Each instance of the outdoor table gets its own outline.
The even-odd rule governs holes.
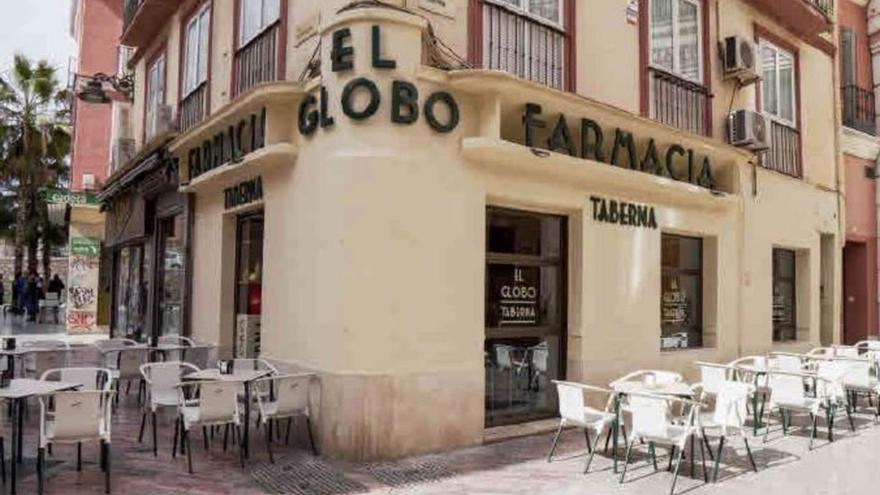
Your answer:
[[[23,419],[22,409],[27,398],[52,394],[58,392],[80,388],[82,384],[63,382],[45,381],[30,379],[13,379],[7,388],[0,388],[0,399],[10,400],[12,413],[11,417],[12,437],[10,468],[10,494],[16,494],[16,486],[17,464],[22,463],[23,440],[22,442]]]
[[[253,381],[271,374],[271,370],[235,370],[230,374],[221,374],[219,369],[215,368],[210,368],[188,374],[183,377],[188,380],[220,381],[229,382],[239,382],[243,384],[244,388],[244,400],[245,404],[244,415],[244,420],[243,445],[245,458],[249,458],[249,432],[250,416],[251,394],[251,384]]]
[[[70,349],[57,347],[18,346],[14,349],[8,350],[0,350],[0,356],[5,356],[8,360],[8,368],[11,373],[10,377],[15,378],[15,360],[19,360],[28,355],[31,354],[43,352],[68,352]]]
[[[614,473],[618,473],[618,463],[619,459],[618,448],[618,438],[621,419],[621,399],[625,396],[634,393],[677,397],[684,398],[692,398],[694,394],[693,389],[686,383],[682,382],[660,385],[650,388],[640,381],[626,381],[612,385],[612,389],[614,393],[614,401],[613,405],[615,417],[615,421],[612,425],[613,459],[613,467]],[[693,446],[694,442],[692,436],[691,441],[691,474],[693,477],[694,471]]]

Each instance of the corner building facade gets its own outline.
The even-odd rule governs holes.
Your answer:
[[[261,33],[287,30],[272,37],[275,64],[261,72],[249,69],[247,26],[235,24],[229,2],[204,2],[212,9],[206,80],[208,110],[170,142],[169,150],[179,163],[181,192],[192,196],[191,336],[220,344],[222,355],[260,355],[286,368],[318,371],[321,389],[312,399],[321,453],[351,459],[391,458],[481,443],[491,428],[553,416],[555,401],[552,378],[602,384],[635,369],[660,368],[695,376],[694,361],[722,361],[773,350],[799,350],[840,340],[841,205],[835,136],[838,119],[832,16],[805,0],[789,11],[764,1],[645,1],[635,10],[624,0],[597,1],[589,10],[567,0],[546,11],[504,7],[500,1],[395,2],[399,6],[282,0]],[[791,83],[739,85],[724,79],[713,41],[735,35],[754,41],[766,58],[761,74]],[[728,106],[766,113],[776,139],[763,157],[725,143]],[[505,23],[528,25],[532,41],[507,47],[528,52],[546,27],[545,60],[532,53],[530,66],[499,58]],[[198,5],[168,15],[168,40],[154,39],[144,51],[167,50],[169,60],[186,60],[186,42],[173,39]],[[186,64],[167,63],[166,82],[186,79]],[[164,96],[183,113],[188,96]],[[149,74],[147,57],[138,62],[139,79]]]

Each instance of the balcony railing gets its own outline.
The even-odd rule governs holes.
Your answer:
[[[849,85],[842,88],[843,111],[843,122],[844,126],[872,135],[876,135],[876,117],[875,96],[873,91],[863,89],[854,85]]]
[[[832,23],[834,16],[834,0],[805,0],[816,8]]]
[[[505,71],[525,79],[559,89],[564,87],[565,34],[563,30],[493,3],[483,1],[483,68]]]
[[[776,121],[771,121],[770,126],[771,139],[770,144],[770,148],[762,158],[762,164],[765,168],[795,177],[801,177],[800,150],[800,137],[798,129]]]
[[[179,126],[180,132],[184,132],[202,121],[206,117],[207,103],[207,83],[203,81],[196,89],[191,92],[181,101],[179,113]]]
[[[278,44],[279,24],[276,23],[265,30],[242,47],[236,52],[234,61],[235,93],[240,94],[256,85],[261,83],[274,81],[278,79]]]
[[[657,68],[649,68],[651,117],[656,120],[683,130],[702,135],[707,135],[709,130],[708,115],[708,110],[712,95],[705,86],[685,79]]]

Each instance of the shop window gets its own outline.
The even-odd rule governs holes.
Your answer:
[[[144,276],[150,270],[150,260],[141,244],[122,248],[117,252],[114,296],[115,300],[114,323],[114,335],[118,337],[125,337],[140,340],[144,339],[145,325],[145,319],[149,290],[148,284]]]
[[[487,248],[485,310],[486,424],[492,426],[549,417],[556,412],[556,399],[551,380],[564,378],[565,310],[566,299],[565,284],[565,217],[491,208],[487,214]]]
[[[661,252],[662,265],[661,316],[661,342],[660,346],[662,351],[703,347],[703,239],[667,234],[663,234]]]
[[[795,251],[784,249],[773,249],[773,276],[772,283],[773,287],[772,302],[773,336],[773,342],[784,342],[797,340],[797,257]]]
[[[236,358],[257,358],[260,353],[261,307],[262,293],[264,218],[262,212],[239,217],[237,222],[235,307],[236,319],[234,352]]]
[[[184,329],[183,320],[184,310],[185,276],[186,264],[183,236],[185,228],[184,215],[176,215],[159,221],[159,251],[162,257],[159,261],[160,272],[157,283],[159,285],[157,295],[159,329],[159,335],[184,335]]]

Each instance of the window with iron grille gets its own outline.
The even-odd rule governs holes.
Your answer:
[[[761,75],[762,79],[760,88],[761,110],[770,122],[770,148],[761,160],[764,167],[798,178],[801,174],[800,157],[800,137],[797,125],[797,111],[796,68],[797,58],[794,53],[763,38],[760,42]]]
[[[192,16],[186,24],[184,35],[184,60],[182,87],[182,99],[180,107],[180,127],[181,131],[187,130],[205,117],[207,109],[207,89],[210,34],[210,21],[211,13],[210,6],[206,5]]]
[[[482,0],[482,38],[483,68],[508,72],[525,79],[562,90],[565,86],[566,64],[567,39],[564,24],[564,0]]]

